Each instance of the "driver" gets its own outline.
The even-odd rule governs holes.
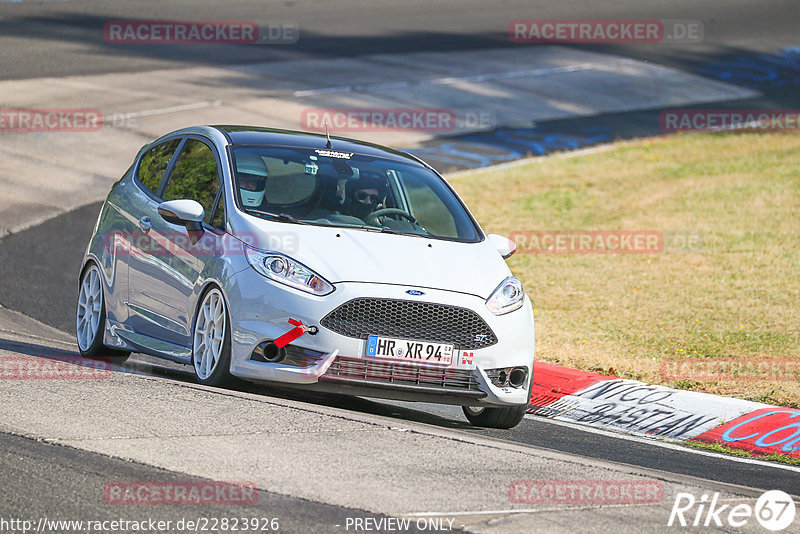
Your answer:
[[[261,205],[265,196],[266,188],[266,183],[268,176],[268,169],[262,158],[255,154],[244,154],[236,158],[236,164],[239,188],[242,204],[247,207],[257,207]]]
[[[354,180],[348,180],[345,189],[345,200],[343,208],[343,212],[358,218],[362,220],[366,220],[370,214],[374,212],[384,201],[388,190],[386,179],[376,172],[372,171],[362,171],[359,178]]]

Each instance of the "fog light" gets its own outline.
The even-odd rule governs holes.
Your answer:
[[[508,383],[508,374],[505,370],[501,370],[498,374],[498,375],[497,379],[500,384],[505,385]]]

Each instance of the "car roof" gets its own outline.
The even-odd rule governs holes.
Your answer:
[[[325,149],[328,141],[326,134],[260,127],[227,125],[216,125],[212,127],[224,133],[232,145],[270,145]],[[332,150],[344,152],[349,152],[413,163],[424,166],[421,160],[407,153],[380,145],[338,136],[330,136]]]

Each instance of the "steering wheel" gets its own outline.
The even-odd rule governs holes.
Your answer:
[[[396,215],[406,219],[412,223],[416,223],[416,219],[409,213],[401,209],[395,208],[384,208],[375,211],[368,216],[365,220],[367,224],[375,226],[382,226],[378,219],[382,216]]]

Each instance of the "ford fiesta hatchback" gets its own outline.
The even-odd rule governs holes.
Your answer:
[[[425,163],[408,154],[372,144],[323,135],[241,126],[200,126],[175,131],[143,147],[128,171],[113,187],[102,208],[82,264],[77,311],[77,341],[83,356],[125,359],[132,350],[191,365],[200,384],[224,385],[234,378],[354,395],[461,405],[471,424],[510,429],[525,415],[532,379],[534,322],[530,300],[503,260],[515,251],[514,243],[499,235],[486,235],[448,183]]]

